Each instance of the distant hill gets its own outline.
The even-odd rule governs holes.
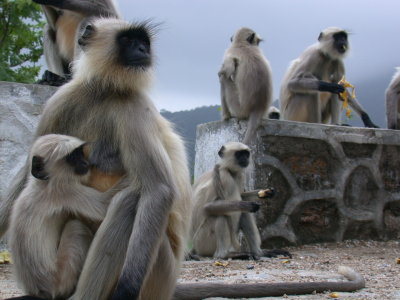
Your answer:
[[[221,118],[221,114],[219,110],[219,105],[213,106],[205,106],[197,108],[190,110],[175,112],[170,112],[165,110],[161,110],[161,114],[170,121],[175,124],[176,129],[183,138],[184,138],[187,149],[188,156],[191,175],[193,175],[193,171],[195,154],[196,126],[200,124],[218,120],[222,119]]]

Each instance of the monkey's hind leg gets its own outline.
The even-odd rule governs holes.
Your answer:
[[[54,298],[63,297],[68,297],[73,293],[85,260],[91,242],[93,238],[93,234],[88,227],[78,220],[69,220],[66,224],[62,233],[57,253],[56,269],[57,271],[54,281],[54,289],[52,293]]]
[[[146,277],[145,281],[140,294],[140,300],[155,299],[171,299],[174,292],[177,278],[179,274],[181,258],[175,256],[170,244],[167,235],[162,239],[157,257],[153,263],[150,273]]]

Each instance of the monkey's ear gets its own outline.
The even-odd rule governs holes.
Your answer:
[[[222,158],[224,154],[225,148],[226,147],[222,146],[219,151],[218,154],[220,158]]]
[[[83,31],[81,32],[83,32],[78,40],[78,44],[83,47],[87,45],[89,40],[93,35],[95,31],[95,29],[93,25],[89,23],[86,23],[86,25]]]
[[[247,39],[247,41],[251,44],[253,44],[256,34],[254,33],[252,33]]]
[[[74,168],[74,170],[75,174],[80,175],[85,175],[89,170],[89,162],[85,159],[84,148],[85,144],[82,144],[82,145],[73,150],[72,152],[65,157],[67,163]]]
[[[323,32],[320,32],[319,36],[318,37],[318,41],[321,41],[323,37]]]
[[[45,170],[45,165],[44,160],[42,157],[38,156],[33,156],[31,166],[31,172],[32,176],[40,180],[47,180],[50,178]]]

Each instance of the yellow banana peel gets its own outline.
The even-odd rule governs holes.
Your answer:
[[[348,87],[352,89],[351,97],[354,98],[356,98],[355,92],[355,88],[352,84],[347,81],[346,80],[344,75],[341,80],[338,83],[338,84],[343,85],[345,89],[344,92],[340,93],[339,95],[343,100],[342,109],[346,109],[346,117],[349,118],[351,117],[351,110],[348,105],[348,98],[347,89]]]

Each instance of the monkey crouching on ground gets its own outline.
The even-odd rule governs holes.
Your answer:
[[[244,190],[246,168],[249,164],[250,158],[250,150],[247,145],[235,142],[230,142],[221,147],[218,153],[221,159],[215,166],[213,171],[203,174],[195,183],[193,187],[194,205],[192,218],[191,235],[193,244],[192,255],[206,256],[218,258],[244,258],[276,255],[282,255],[291,256],[288,252],[283,250],[270,252],[260,248],[261,240],[253,213],[259,209],[260,203],[249,201],[242,201],[241,194]],[[240,229],[244,234],[250,252],[243,252],[238,240]]]
[[[41,5],[47,19],[47,23],[44,29],[44,35],[43,39],[44,53],[48,70],[45,71],[42,78],[38,83],[59,86],[70,80],[71,76],[70,64],[77,56],[80,51],[76,44],[77,36],[81,24],[86,22],[88,18],[95,17],[118,17],[116,6],[113,0],[98,0],[94,1],[90,0],[32,0]]]
[[[341,107],[342,103],[339,99],[339,94],[344,92],[345,88],[337,83],[342,79],[345,74],[345,69],[343,60],[349,49],[348,35],[345,30],[335,27],[330,27],[320,33],[317,43],[311,46],[298,58],[292,62],[288,69],[281,85],[280,102],[280,107],[283,119],[302,122],[321,123],[340,125]],[[360,116],[365,126],[366,127],[378,128],[371,120],[369,116],[355,98],[352,98],[350,94],[346,91],[349,100],[349,104]]]
[[[400,129],[400,107],[399,103],[400,99],[400,68],[398,68],[391,81],[385,93],[386,97],[386,109],[387,129]]]
[[[91,229],[91,223],[99,223],[104,219],[110,200],[119,188],[102,193],[88,186],[90,175],[90,165],[84,153],[84,142],[76,138],[63,135],[49,134],[38,138],[33,145],[29,159],[31,163],[31,175],[28,179],[27,185],[16,200],[12,212],[10,226],[10,245],[13,258],[13,266],[17,280],[21,287],[27,294],[48,299],[59,299],[71,296],[75,288],[88,250],[94,234]]]
[[[232,45],[225,51],[223,64],[218,74],[221,88],[221,96],[222,118],[226,120],[233,117],[242,120],[248,120],[247,130],[244,138],[243,143],[248,144],[255,135],[256,130],[272,102],[272,74],[270,66],[259,47],[259,43],[263,40],[252,30],[248,28],[240,28],[232,38]]]

